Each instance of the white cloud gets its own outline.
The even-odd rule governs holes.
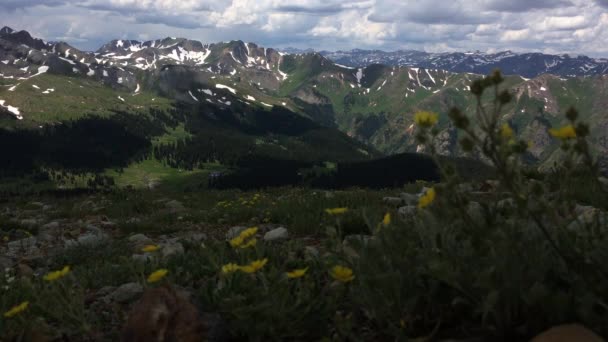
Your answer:
[[[65,39],[80,48],[95,49],[110,39],[148,39],[177,36],[208,42],[242,39],[270,47],[294,47],[322,49],[376,48],[388,50],[401,49],[423,49],[433,51],[471,50],[494,51],[509,49],[519,51],[537,51],[567,53],[582,53],[599,56],[608,54],[608,17],[605,0],[333,0],[62,0],[0,0],[0,24],[28,30],[34,35],[49,40]]]

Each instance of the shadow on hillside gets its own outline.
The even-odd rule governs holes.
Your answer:
[[[40,129],[12,130],[0,129],[0,176],[16,176],[30,173],[42,169],[49,168],[74,172],[97,172],[109,168],[126,167],[129,163],[144,158],[150,147],[150,142],[147,138],[141,120],[137,120],[132,123],[133,129],[124,124],[130,114],[117,114],[110,118],[105,118],[94,116],[54,126],[47,126]]]

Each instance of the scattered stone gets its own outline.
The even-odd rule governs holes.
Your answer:
[[[471,192],[475,190],[472,184],[470,183],[462,183],[457,186],[457,190],[458,192],[467,193]]]
[[[226,239],[229,240],[230,240],[236,237],[243,231],[246,229],[247,229],[247,227],[241,226],[237,226],[230,228],[226,234]]]
[[[11,257],[15,257],[19,255],[29,255],[38,252],[38,248],[36,247],[37,239],[36,237],[31,237],[22,239],[9,242],[7,245],[8,251],[7,249],[6,255]]]
[[[141,246],[143,247],[145,245],[152,244],[152,240],[150,238],[143,234],[136,234],[129,237],[128,240],[130,242],[137,246]]]
[[[4,256],[0,256],[0,270],[4,271],[5,269],[10,268],[12,267],[14,263],[13,262],[10,258]]]
[[[199,243],[203,241],[208,239],[207,235],[203,233],[193,233],[186,237],[186,240],[195,243]]]
[[[132,260],[139,263],[144,263],[149,262],[153,260],[153,255],[149,253],[146,253],[142,254],[133,254],[132,256]]]
[[[572,324],[570,325],[565,325],[554,327],[544,332],[530,341],[532,342],[603,342],[604,340],[595,333],[580,325],[576,324]]]
[[[126,325],[122,332],[121,341],[144,342],[179,341],[187,342],[204,341],[209,340],[210,327],[203,321],[197,309],[184,295],[179,293],[171,287],[165,285],[164,287],[152,288],[146,290],[141,298],[130,311]]]
[[[17,266],[18,274],[23,277],[29,277],[33,276],[34,272],[32,268],[28,265],[27,264],[19,263]]]
[[[413,219],[416,215],[418,210],[416,206],[412,205],[407,205],[409,206],[405,206],[398,209],[398,214],[402,219],[407,220]]]
[[[19,222],[21,226],[33,227],[38,225],[39,224],[39,220],[34,218],[30,218],[32,219],[24,219]]]
[[[505,210],[513,208],[515,208],[516,204],[514,199],[512,198],[505,198],[507,199],[503,199],[497,202],[497,209],[501,210]]]
[[[185,252],[183,245],[181,243],[177,242],[178,243],[171,243],[167,244],[162,247],[162,253],[163,257],[167,258],[171,256],[184,254],[183,253]]]
[[[576,219],[571,222],[568,226],[569,229],[579,229],[585,226],[589,225],[593,225],[597,223],[601,226],[605,226],[608,222],[608,215],[606,212],[602,212],[599,208],[578,206],[575,211],[578,215]]]
[[[120,286],[108,296],[110,300],[119,303],[126,303],[131,301],[141,294],[144,290],[142,285],[138,283],[132,282],[134,283],[130,283],[124,284]]]
[[[42,226],[41,229],[50,230],[54,229],[58,229],[60,226],[59,222],[55,221],[48,223]]]
[[[484,209],[480,203],[472,201],[467,204],[467,208],[466,210],[468,215],[477,223],[481,225],[485,224],[485,214]]]
[[[409,205],[415,205],[418,203],[419,199],[419,195],[415,194],[407,193],[401,193],[400,196],[404,204]]]
[[[308,255],[313,257],[314,258],[318,258],[320,254],[318,249],[316,247],[312,246],[306,246],[305,249],[305,253]]]
[[[403,201],[402,198],[398,197],[384,197],[383,200],[384,203],[391,206],[397,206],[401,205]]]
[[[171,211],[169,212],[174,212],[172,213],[179,212],[185,210],[185,209],[184,205],[180,202],[176,200],[173,200],[166,203],[165,202],[165,207]]]
[[[95,246],[100,244],[108,240],[108,236],[103,232],[99,231],[100,232],[92,232],[86,233],[80,236],[76,239],[68,240],[65,241],[65,248],[69,248],[81,245],[91,246]]]
[[[271,242],[269,241],[274,241],[285,240],[289,238],[289,234],[287,229],[283,227],[279,227],[268,232],[264,235],[264,241]]]
[[[126,221],[127,224],[137,224],[141,223],[141,219],[136,217],[132,218],[131,218]]]

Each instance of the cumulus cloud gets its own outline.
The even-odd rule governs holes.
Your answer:
[[[541,9],[552,9],[571,6],[575,5],[569,0],[507,0],[509,1],[501,0],[487,0],[485,3],[485,8],[489,10],[505,12],[523,12]]]
[[[4,10],[13,11],[18,9],[22,9],[35,6],[58,6],[66,3],[66,0],[2,0],[0,3],[0,9]]]
[[[177,36],[209,42],[239,39],[255,42],[268,47],[294,47],[332,50],[357,48],[400,49],[418,49],[432,51],[474,50],[491,51],[505,50],[568,53],[584,53],[596,56],[608,55],[608,0],[330,0],[54,0],[0,0],[0,26],[6,25],[30,31],[34,35],[49,40],[66,40],[80,48],[93,50],[111,39],[152,39],[170,36]]]

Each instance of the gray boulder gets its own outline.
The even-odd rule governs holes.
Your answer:
[[[279,227],[268,232],[264,235],[264,241],[268,241],[268,242],[272,241],[276,241],[285,240],[289,238],[289,234],[287,229],[283,227]]]

